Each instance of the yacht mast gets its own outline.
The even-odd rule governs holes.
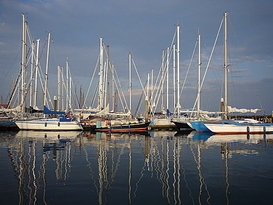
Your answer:
[[[48,37],[47,48],[46,63],[46,67],[45,78],[44,94],[43,99],[43,105],[46,106],[46,98],[47,90],[48,78],[48,74],[49,60],[50,44],[50,38],[51,40],[50,33],[48,33]]]
[[[228,119],[228,107],[227,109],[228,103],[228,30],[227,32],[228,28],[228,15],[225,11],[224,16],[224,119]]]
[[[34,81],[35,79],[34,86],[34,99],[33,106],[35,110],[37,107],[37,100],[38,84],[38,76],[39,60],[39,47],[40,39],[37,39],[36,42],[36,54],[35,69],[35,77]]]
[[[132,65],[130,64],[132,64],[131,60],[132,62],[132,55],[133,54],[129,53],[129,110],[131,114],[132,112]]]
[[[176,62],[175,55],[175,43],[173,46],[173,112],[175,112],[176,106],[175,107],[176,103],[176,79],[175,81],[176,77],[176,70],[175,72],[176,67],[175,60]]]
[[[178,116],[180,116],[180,107],[181,109],[180,100],[180,41],[179,43],[180,37],[180,26],[177,26],[177,50],[176,52],[177,56],[177,60],[176,58],[177,62],[177,106],[176,104],[177,112]]]
[[[60,108],[61,94],[61,66],[59,66],[57,67],[58,73],[58,90],[57,105],[57,110],[60,111],[61,109]]]
[[[166,97],[167,95],[166,100],[166,110],[169,109],[169,60],[170,50],[168,46],[167,50],[167,54],[166,65],[167,66],[166,70],[167,74],[166,73],[167,77],[166,75],[167,78],[166,85]]]
[[[69,88],[68,90],[69,84],[69,69],[68,60],[66,60],[66,112],[68,112],[69,108]]]
[[[35,68],[34,61],[35,56],[34,53],[34,49],[35,45],[34,40],[31,44],[31,65],[30,70],[31,68],[30,73],[30,82],[29,89],[30,97],[29,106],[32,107],[33,105],[33,87],[34,75],[33,77],[34,73],[34,66]]]
[[[26,46],[27,48],[26,39],[26,30],[27,22],[25,21],[25,17],[23,13],[22,16],[22,48],[21,65],[21,99],[21,110],[23,114],[25,111],[25,99],[24,101],[26,90]]]
[[[103,108],[103,41],[101,37],[100,39],[100,56],[99,61],[100,65],[99,78],[99,95],[98,106],[99,110],[102,110]]]
[[[197,102],[197,116],[199,119],[200,115],[200,106],[201,102],[199,101],[201,101],[200,96],[201,98],[201,36],[199,33],[198,38],[198,87]]]
[[[161,111],[163,110],[164,106],[164,89],[163,91],[164,85],[164,70],[165,72],[164,67],[164,63],[165,65],[164,59],[165,53],[163,49],[162,51],[162,55],[161,70],[162,76],[161,80],[162,79],[161,94]],[[152,76],[153,78],[153,75]],[[152,85],[153,87],[153,84]]]

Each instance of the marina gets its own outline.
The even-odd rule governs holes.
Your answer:
[[[17,132],[0,132],[0,160],[1,172],[0,179],[1,183],[0,194],[1,203],[6,204],[272,204],[272,171],[273,134],[239,135],[216,135],[205,133],[164,131],[140,133],[116,133],[98,132],[94,133],[77,131],[62,132],[26,131]]]
[[[187,27],[194,22],[188,16],[181,26],[178,21],[173,27],[173,37],[167,21],[159,20],[164,12],[158,9],[156,22],[161,22],[154,28],[161,28],[160,33],[149,29],[155,24],[148,21],[146,29],[139,28],[127,19],[128,28],[121,30],[124,21],[115,20],[111,32],[106,32],[109,16],[101,21],[100,15],[113,13],[110,8],[101,12],[98,5],[95,18],[81,18],[91,20],[82,24],[75,23],[78,15],[69,15],[74,8],[64,16],[59,15],[56,22],[60,23],[52,32],[40,32],[46,28],[46,21],[56,24],[51,18],[39,20],[37,13],[21,13],[21,24],[11,23],[15,17],[6,25],[8,15],[2,20],[1,27],[6,29],[14,27],[13,31],[19,38],[12,38],[11,30],[5,30],[9,35],[9,41],[1,40],[2,54],[2,62],[14,50],[18,50],[16,59],[7,58],[12,65],[3,64],[1,68],[4,78],[12,77],[9,84],[6,79],[1,80],[0,118],[0,204],[150,204],[162,205],[199,204],[271,204],[273,199],[273,114],[270,96],[272,81],[269,74],[261,78],[263,69],[266,73],[272,64],[263,52],[259,58],[250,53],[249,43],[260,36],[244,42],[243,49],[247,55],[242,57],[233,37],[231,41],[228,29],[231,25],[228,12],[223,12],[222,18],[217,11],[206,20],[199,17],[206,26],[187,31]],[[248,18],[231,11],[237,29],[245,30],[250,36]],[[78,24],[71,33],[69,22]],[[255,72],[258,80],[248,79]],[[263,50],[256,46],[252,53]],[[17,41],[17,46],[6,46]],[[84,46],[77,47],[79,39]],[[147,8],[148,14],[156,10]],[[56,6],[59,2],[53,6],[62,10],[62,6]],[[148,38],[146,33],[155,34]],[[126,36],[134,29],[133,35]],[[98,36],[92,32],[101,32]],[[270,64],[263,64],[266,59]],[[109,34],[117,35],[109,38]],[[112,42],[111,47],[106,41]],[[44,11],[42,17],[48,14]],[[137,40],[142,35],[142,41]],[[87,32],[92,26],[91,33]],[[236,25],[240,21],[245,23]],[[143,7],[139,5],[135,9]]]
[[[223,29],[224,39],[223,43],[224,51],[223,65],[224,71],[224,97],[220,97],[220,111],[211,112],[201,110],[201,92],[204,80],[209,66],[209,61],[201,83],[201,37],[199,33],[196,44],[198,48],[198,76],[196,100],[192,108],[186,109],[181,107],[180,73],[180,25],[177,25],[171,45],[173,49],[167,48],[167,53],[162,52],[162,64],[158,71],[158,75],[154,81],[154,70],[147,74],[146,86],[141,80],[131,53],[128,54],[128,71],[129,75],[128,82],[129,89],[126,98],[122,90],[117,73],[110,60],[109,47],[104,44],[103,38],[99,38],[99,53],[98,60],[89,85],[87,95],[84,96],[81,89],[79,99],[76,90],[73,96],[73,81],[67,60],[65,68],[58,65],[57,72],[58,76],[57,85],[53,91],[57,92],[52,101],[48,88],[49,74],[48,76],[51,38],[51,32],[47,33],[46,50],[46,59],[45,72],[43,76],[39,76],[39,72],[43,72],[39,64],[40,39],[31,42],[31,35],[25,15],[22,13],[22,25],[21,70],[8,98],[8,103],[0,105],[3,124],[2,122],[0,126],[2,130],[26,130],[59,131],[83,130],[113,132],[157,131],[162,130],[209,132],[225,134],[239,133],[246,134],[265,134],[273,132],[272,116],[265,116],[265,114],[257,120],[254,119],[256,113],[263,109],[238,109],[229,105],[228,96],[228,13],[225,12],[218,32]],[[142,88],[140,98],[135,112],[133,115],[133,101],[132,97],[133,91],[132,83],[133,79],[132,73],[134,68]],[[173,66],[173,93],[169,93],[171,84],[169,81],[171,72],[169,70],[169,66]],[[255,113],[247,120],[241,113]],[[42,102],[38,103],[38,89],[42,97]],[[237,113],[240,119],[232,118],[232,113]],[[26,51],[29,43],[31,47],[31,55]],[[94,93],[92,101],[88,96],[90,91]],[[40,78],[40,86],[38,81],[38,75]],[[169,63],[172,57],[174,62]],[[98,75],[95,81],[94,75]],[[141,105],[145,107],[140,110]]]

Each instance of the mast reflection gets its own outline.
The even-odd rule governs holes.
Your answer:
[[[82,132],[48,132],[20,131],[15,136],[0,137],[1,148],[6,147],[8,152],[9,161],[18,184],[18,204],[50,204],[55,195],[55,190],[72,190],[80,189],[77,193],[86,191],[89,195],[84,199],[100,204],[111,204],[113,200],[122,204],[136,204],[143,202],[142,197],[151,195],[164,204],[214,204],[217,197],[224,199],[224,204],[229,204],[231,200],[230,192],[235,183],[230,176],[234,167],[234,158],[238,156],[259,155],[266,150],[268,145],[272,145],[273,135],[210,135],[191,132],[192,133],[160,132],[134,133]],[[250,148],[257,143],[261,149]],[[215,196],[216,187],[219,194]],[[215,176],[216,180],[212,180]]]
[[[81,132],[63,132],[19,131],[15,136],[14,140],[8,146],[8,151],[11,164],[12,163],[14,172],[18,182],[18,186],[19,204],[36,204],[38,199],[37,199],[39,192],[39,188],[42,187],[42,199],[44,204],[47,204],[46,195],[47,177],[46,179],[47,164],[50,158],[50,154],[52,154],[52,160],[56,162],[56,167],[55,171],[57,180],[66,180],[70,169],[71,157],[71,146],[70,142]],[[44,150],[41,154],[40,150]]]

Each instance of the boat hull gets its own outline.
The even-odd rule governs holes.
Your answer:
[[[175,125],[171,120],[172,119],[166,118],[161,118],[163,119],[159,118],[161,119],[153,119],[153,122],[152,120],[149,126],[149,130],[176,130],[177,127]]]
[[[64,131],[77,130],[82,130],[82,127],[79,122],[75,120],[67,121],[61,121],[58,119],[38,119],[34,120],[19,120],[15,121],[16,125],[18,126],[20,130],[42,130],[53,131],[60,130]]]
[[[235,122],[231,121],[225,120],[220,120],[218,121],[190,121],[189,123],[191,127],[195,130],[197,131],[195,132],[211,132],[210,128],[209,130],[208,127],[205,125],[208,124],[220,124],[227,123],[227,124],[231,123],[231,124]]]
[[[223,134],[260,134],[273,133],[273,124],[245,124],[241,123],[243,124],[205,124],[205,125],[211,132]]]
[[[178,131],[189,131],[194,129],[191,127],[191,125],[190,127],[186,121],[184,122],[172,121],[176,126]]]
[[[95,131],[102,131],[119,132],[123,132],[140,131],[146,131],[150,123],[151,122],[146,122],[148,123],[133,124],[125,125],[111,126],[107,127],[95,128]]]
[[[189,122],[189,123],[194,130],[196,130],[196,132],[210,132],[210,131],[205,125],[203,122]]]

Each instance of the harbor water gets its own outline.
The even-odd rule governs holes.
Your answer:
[[[194,133],[179,133],[166,131],[116,134],[117,133],[63,132],[21,131],[17,132],[0,132],[0,198],[1,204],[142,204],[272,204],[273,198],[273,135],[217,135]]]

